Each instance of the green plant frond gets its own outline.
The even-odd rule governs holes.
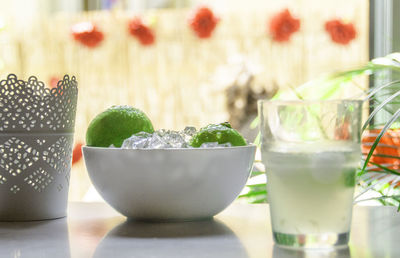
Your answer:
[[[398,210],[399,212],[400,206],[399,191],[396,192],[398,193],[391,194],[385,193],[385,190],[383,189],[373,189],[373,190],[381,195],[381,199],[380,200],[383,205],[398,206],[397,212]]]
[[[256,137],[253,143],[255,145],[259,147],[260,147],[261,140],[261,136],[260,132],[259,132]]]
[[[361,173],[364,173],[368,163],[370,159],[380,140],[385,133],[390,127],[400,116],[400,108],[390,119],[387,123],[382,129],[381,131],[376,138],[366,158],[363,166],[361,170]]]
[[[265,174],[265,172],[261,171],[252,171],[251,176],[250,174],[250,178],[261,175]]]
[[[372,166],[368,166],[365,171],[369,173],[370,173],[374,172],[378,174],[380,173],[384,173],[382,174],[388,175],[388,173],[384,171],[378,170],[376,169],[379,168],[371,163],[368,163]]]
[[[300,100],[304,100],[303,96],[300,94],[296,88],[291,86],[290,88],[293,92],[296,97]]]
[[[387,112],[391,115],[395,114],[393,113],[398,109],[394,110],[390,109],[390,107],[385,105],[385,106],[382,107],[382,111],[383,110]],[[378,101],[377,100],[378,105],[376,105],[376,107],[380,105],[382,103]],[[392,102],[390,102],[390,104],[395,104]]]
[[[398,98],[395,99],[393,99],[390,103],[390,105],[384,105],[382,109],[387,112],[391,115],[395,114],[394,113],[397,109],[395,105],[398,104],[400,104],[400,102],[394,100],[398,100]],[[389,93],[387,94],[381,95],[378,97],[371,97],[373,98],[369,99],[373,101],[373,104],[370,103],[370,107],[372,108],[376,108],[377,107],[382,103],[381,99],[383,99],[387,96],[390,96],[394,93]]]
[[[373,183],[364,189],[362,193],[358,195],[355,199],[355,203],[372,200],[378,200],[381,204],[386,205],[396,206],[400,205],[400,200],[399,196],[400,190],[396,186],[399,181],[399,177],[391,175],[383,175],[377,179]],[[365,193],[370,190],[378,193],[381,197],[374,197],[366,199],[357,199]],[[386,176],[383,178],[382,180],[382,176]]]
[[[389,70],[393,74],[400,74],[400,53],[394,53],[384,57],[373,59],[365,65],[350,70],[332,73],[323,75],[294,88],[288,87],[287,89],[278,91],[271,100],[325,100],[337,98],[343,95],[344,90],[348,92],[348,86],[355,89],[354,94],[358,96],[356,99],[361,99],[365,101],[371,101],[369,107],[374,108],[367,120],[363,125],[362,130],[371,129],[380,129],[368,152],[362,165],[357,174],[363,193],[370,190],[380,194],[381,196],[368,199],[378,201],[384,205],[397,205],[400,212],[400,188],[396,187],[400,177],[400,171],[393,169],[390,164],[380,164],[370,161],[372,157],[379,157],[400,160],[399,156],[384,154],[373,154],[376,148],[388,129],[400,128],[400,109],[393,105],[400,104],[399,95],[400,97],[400,80],[394,80],[379,86],[366,90],[359,85],[357,79],[363,76],[375,75],[375,78],[387,80]],[[265,202],[267,197],[266,184],[259,184],[247,185],[248,192],[239,197],[251,203],[260,203]],[[378,123],[371,124],[372,119],[380,111],[390,114],[390,118],[384,123],[376,124]],[[255,129],[260,122],[258,116],[251,124],[250,128]],[[260,142],[260,133],[253,143],[259,146]],[[251,177],[264,174],[258,171],[252,173]],[[378,168],[381,171],[373,171]]]
[[[395,53],[388,54],[389,59],[390,58],[400,66],[400,53],[398,52],[393,52]]]
[[[363,186],[364,189],[356,196],[353,198],[356,200],[364,194],[375,187],[380,184],[380,180],[386,177],[387,177],[387,173],[379,175],[374,173],[374,176],[372,179],[371,177],[363,183],[362,181],[359,181],[360,185]],[[374,172],[369,172],[371,173],[366,173],[369,174],[373,173]]]
[[[278,91],[272,99],[275,100],[300,99],[302,100],[307,99],[313,99],[326,100],[332,97],[342,89],[347,86],[348,83],[352,82],[354,78],[363,74],[364,74],[367,69],[366,67],[346,72],[324,75],[299,86],[295,88],[291,88],[284,90]]]
[[[373,123],[375,124],[370,124],[367,129],[380,129],[387,123]],[[400,129],[400,122],[395,122],[391,125],[390,129]],[[392,102],[391,102],[392,104],[394,103]]]
[[[259,184],[254,184],[248,185],[245,187],[254,188],[259,188],[264,187],[266,190],[265,186],[266,188],[266,183],[261,183]]]
[[[375,107],[379,105],[381,103],[377,101],[376,103],[370,104],[371,107]],[[400,102],[398,101],[395,101],[391,102],[391,104],[400,104]]]
[[[375,87],[369,90],[368,93],[367,97],[364,99],[365,101],[369,99],[373,96],[378,93],[383,89],[385,88],[389,88],[393,86],[400,85],[400,80],[396,80],[382,85],[378,87]]]
[[[349,84],[353,82],[355,78],[365,75],[370,75],[380,71],[389,70],[396,72],[400,72],[400,64],[397,56],[400,53],[394,53],[385,57],[373,59],[365,65],[354,69],[332,73],[327,75],[323,75],[313,80],[311,80],[293,89],[290,86],[289,89],[278,91],[272,99],[274,100],[287,99],[317,99],[322,100],[329,99]],[[400,82],[400,81],[394,81],[373,89],[372,91],[366,94],[372,95],[365,98],[367,99],[378,92],[383,88],[389,87]]]
[[[265,198],[259,198],[261,199],[257,199],[253,201],[250,202],[253,204],[266,203],[267,201],[267,199]]]
[[[368,118],[364,124],[362,128],[362,132],[363,131],[366,129],[368,125],[376,114],[385,106],[389,103],[395,98],[400,95],[400,91],[397,91],[397,92],[393,94],[389,97],[384,100],[380,105],[375,108]]]
[[[395,175],[400,176],[400,172],[389,168],[380,164],[373,162],[370,161],[369,163],[378,167],[379,168],[380,168],[387,172],[387,173]],[[377,171],[376,171],[376,172],[380,173]]]
[[[378,200],[382,200],[389,199],[400,198],[400,195],[391,195],[393,196],[381,195],[383,196],[369,198],[356,201],[354,202],[356,203],[365,202],[363,201]]]
[[[261,190],[257,191],[250,191],[247,193],[239,196],[239,198],[245,198],[257,196],[262,195],[266,195],[267,193],[267,191],[265,190]]]
[[[378,157],[390,158],[395,159],[399,159],[400,161],[400,157],[398,156],[383,154],[373,154],[373,156]]]
[[[345,78],[345,80],[352,79],[361,75],[368,75],[372,74],[373,68],[373,64],[372,66],[369,62],[368,64],[357,68],[345,71],[336,72],[331,74],[327,79],[338,78]]]
[[[400,122],[394,122],[391,127],[391,129],[399,129],[400,127]]]
[[[257,127],[259,124],[259,116],[258,116],[251,122],[250,127],[252,129],[258,128]]]
[[[327,88],[325,94],[321,96],[322,101],[323,100],[327,100],[329,99],[342,89],[344,82],[339,82],[336,86],[334,83],[331,87]]]
[[[400,53],[393,53],[384,57],[376,58],[370,61],[369,65],[374,71],[378,70],[389,69],[395,71],[400,71],[400,64],[396,58],[392,58],[399,54]]]
[[[378,103],[380,103],[380,100],[385,98],[386,97],[390,96],[394,93],[392,92],[386,92],[388,93],[379,94],[378,96],[374,95],[376,96],[372,96],[368,99],[371,100],[373,100]]]

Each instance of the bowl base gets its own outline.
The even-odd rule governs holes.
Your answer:
[[[190,218],[137,218],[127,217],[127,221],[141,222],[150,223],[172,223],[183,222],[187,222],[204,221],[213,220],[213,219],[212,215],[211,217]]]

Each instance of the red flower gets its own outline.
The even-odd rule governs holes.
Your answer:
[[[292,16],[288,9],[286,9],[281,12],[277,14],[270,20],[269,27],[270,34],[272,35],[273,40],[280,42],[282,42],[289,41],[292,34],[296,32],[300,29],[300,19],[297,19]]]
[[[58,77],[54,76],[52,76],[49,81],[49,87],[50,89],[55,88],[57,88],[58,83],[59,79]]]
[[[93,23],[89,22],[82,22],[76,24],[72,26],[72,34],[75,40],[84,45],[90,48],[92,48],[96,47],[102,42],[104,38],[104,34],[100,31],[98,29]]]
[[[83,144],[81,143],[77,143],[74,148],[73,150],[72,157],[72,165],[78,162],[82,157],[82,152],[81,148]]]
[[[328,21],[325,24],[325,30],[330,34],[331,40],[335,42],[336,43],[344,45],[349,44],[356,36],[356,30],[353,24],[351,23],[343,23],[341,20],[335,19]]]
[[[209,38],[216,27],[217,23],[219,22],[219,18],[215,16],[213,12],[207,7],[202,7],[198,9],[195,12],[189,20],[189,24],[191,28],[196,34],[199,38]]]
[[[136,17],[130,21],[128,25],[129,33],[138,40],[143,45],[152,45],[155,41],[155,36],[151,28],[142,23],[141,19]]]

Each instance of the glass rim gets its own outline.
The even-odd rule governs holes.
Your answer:
[[[320,100],[315,99],[313,100],[299,100],[301,99],[295,100],[281,100],[263,99],[259,99],[261,100],[257,100],[258,104],[269,104],[280,105],[291,104],[300,105],[317,104],[321,104],[328,103],[326,104],[333,103],[362,103],[365,101],[361,99],[340,99]]]

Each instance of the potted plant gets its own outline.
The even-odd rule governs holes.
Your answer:
[[[279,91],[272,99],[314,99],[323,100],[343,98],[344,92],[351,92],[351,98],[362,98],[369,107],[369,115],[362,128],[363,133],[362,144],[363,156],[358,176],[359,191],[355,198],[355,202],[370,200],[376,200],[385,205],[396,205],[400,208],[400,132],[399,125],[400,109],[396,108],[396,104],[400,104],[400,80],[390,80],[400,73],[400,53],[393,53],[385,57],[373,59],[365,65],[358,68],[326,75],[310,81],[294,89]],[[253,184],[251,179],[247,186],[247,192],[241,195],[240,198],[245,198],[252,203],[266,202],[267,193],[265,183]],[[382,81],[375,86],[365,90],[358,82],[368,76],[377,81]],[[251,177],[259,176],[265,172],[260,168],[260,164],[255,164],[255,170]],[[375,121],[378,114],[382,114],[382,112],[386,112],[386,118]],[[259,119],[255,119],[251,126],[256,128]],[[368,198],[363,197],[366,192],[370,193]]]

